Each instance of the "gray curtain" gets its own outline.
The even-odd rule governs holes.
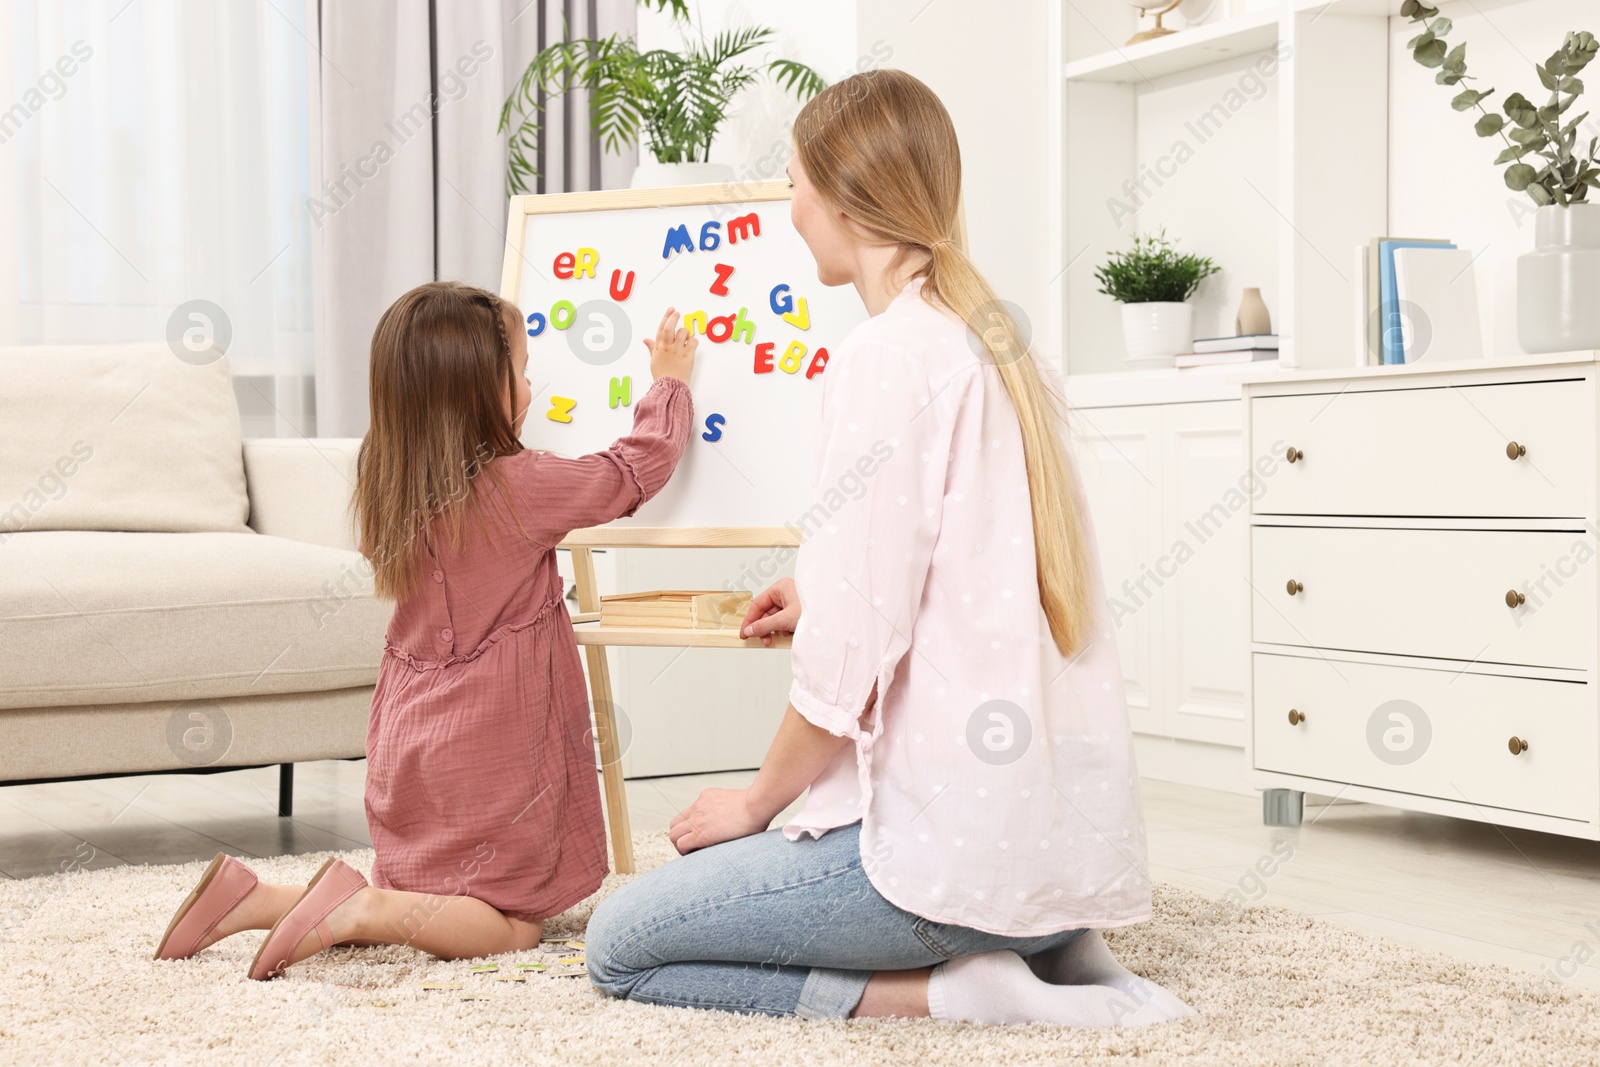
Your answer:
[[[498,291],[508,206],[505,190],[505,138],[496,129],[502,103],[537,50],[564,37],[632,35],[636,24],[634,0],[307,0],[317,62],[312,73],[312,218],[318,431],[321,436],[361,436],[368,426],[368,356],[371,334],[382,311],[407,289],[432,279],[454,279]],[[577,92],[550,102],[539,161],[541,193],[625,187],[637,158],[605,154],[588,129],[587,100]]]

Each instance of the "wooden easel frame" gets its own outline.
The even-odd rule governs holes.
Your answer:
[[[572,550],[579,609],[573,620],[578,644],[585,650],[614,866],[618,873],[634,873],[635,866],[606,646],[766,648],[759,639],[741,639],[736,631],[694,630],[616,626],[601,628],[598,621],[600,605],[592,555],[594,548],[659,547],[696,548],[798,548],[801,530],[791,527],[644,527],[610,526],[574,531],[558,546]],[[696,185],[668,188],[514,196],[510,202],[500,295],[514,304],[518,302],[525,256],[523,247],[527,220],[530,215],[660,207],[664,208],[789,201],[791,188],[786,180]],[[957,202],[955,243],[965,251],[967,245],[964,204]],[[774,635],[771,648],[790,647],[788,635]]]
[[[603,789],[615,871],[634,874],[635,862],[606,648],[612,646],[766,648],[759,638],[742,639],[736,630],[704,630],[617,626],[601,627],[598,620],[600,605],[592,554],[594,548],[656,547],[697,548],[798,548],[801,531],[785,527],[685,527],[681,528],[606,526],[572,532],[559,546],[572,551],[579,610],[573,617],[576,639],[585,654],[600,755]],[[772,648],[790,647],[789,635],[774,635]]]

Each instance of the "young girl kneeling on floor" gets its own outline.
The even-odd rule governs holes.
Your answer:
[[[334,944],[408,944],[445,959],[468,958],[537,947],[545,920],[595,892],[608,869],[588,702],[554,547],[568,532],[629,515],[664,486],[685,448],[693,415],[688,383],[696,344],[668,308],[649,347],[654,384],[634,406],[633,432],[604,451],[573,459],[524,449],[518,439],[530,405],[526,340],[517,309],[489,292],[448,281],[422,285],[401,297],[380,319],[371,348],[371,427],[360,449],[355,500],[363,553],[374,568],[376,593],[396,600],[368,723],[365,807],[376,856],[371,883],[339,859],[329,860],[306,887],[263,884],[240,860],[219,854],[174,916],[156,952],[157,959],[180,959],[240,930],[270,929],[249,972],[263,980]]]

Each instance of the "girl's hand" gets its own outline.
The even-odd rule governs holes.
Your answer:
[[[688,384],[694,361],[694,354],[699,340],[686,329],[677,328],[678,317],[675,308],[669,307],[658,325],[658,330],[654,341],[645,338],[644,343],[651,356],[651,372],[653,378],[674,377]]]
[[[772,647],[772,633],[793,633],[800,619],[801,607],[795,583],[791,578],[782,578],[753,598],[740,630],[741,637],[747,638],[759,636],[764,646]]]
[[[694,803],[674,817],[669,828],[669,837],[679,853],[685,855],[692,851],[765,831],[772,820],[770,816],[764,818],[750,809],[749,790],[743,789],[706,788]]]

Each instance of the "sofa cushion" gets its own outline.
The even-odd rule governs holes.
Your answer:
[[[0,708],[44,707],[305,692],[369,685],[375,682],[392,602],[375,600],[368,568],[358,553],[251,533],[124,533],[64,531],[17,533],[0,547]]]
[[[200,364],[180,360],[166,343],[143,344],[0,347],[0,535],[0,540],[20,530],[219,531],[244,532],[249,509],[241,449],[240,421],[226,357]]]

